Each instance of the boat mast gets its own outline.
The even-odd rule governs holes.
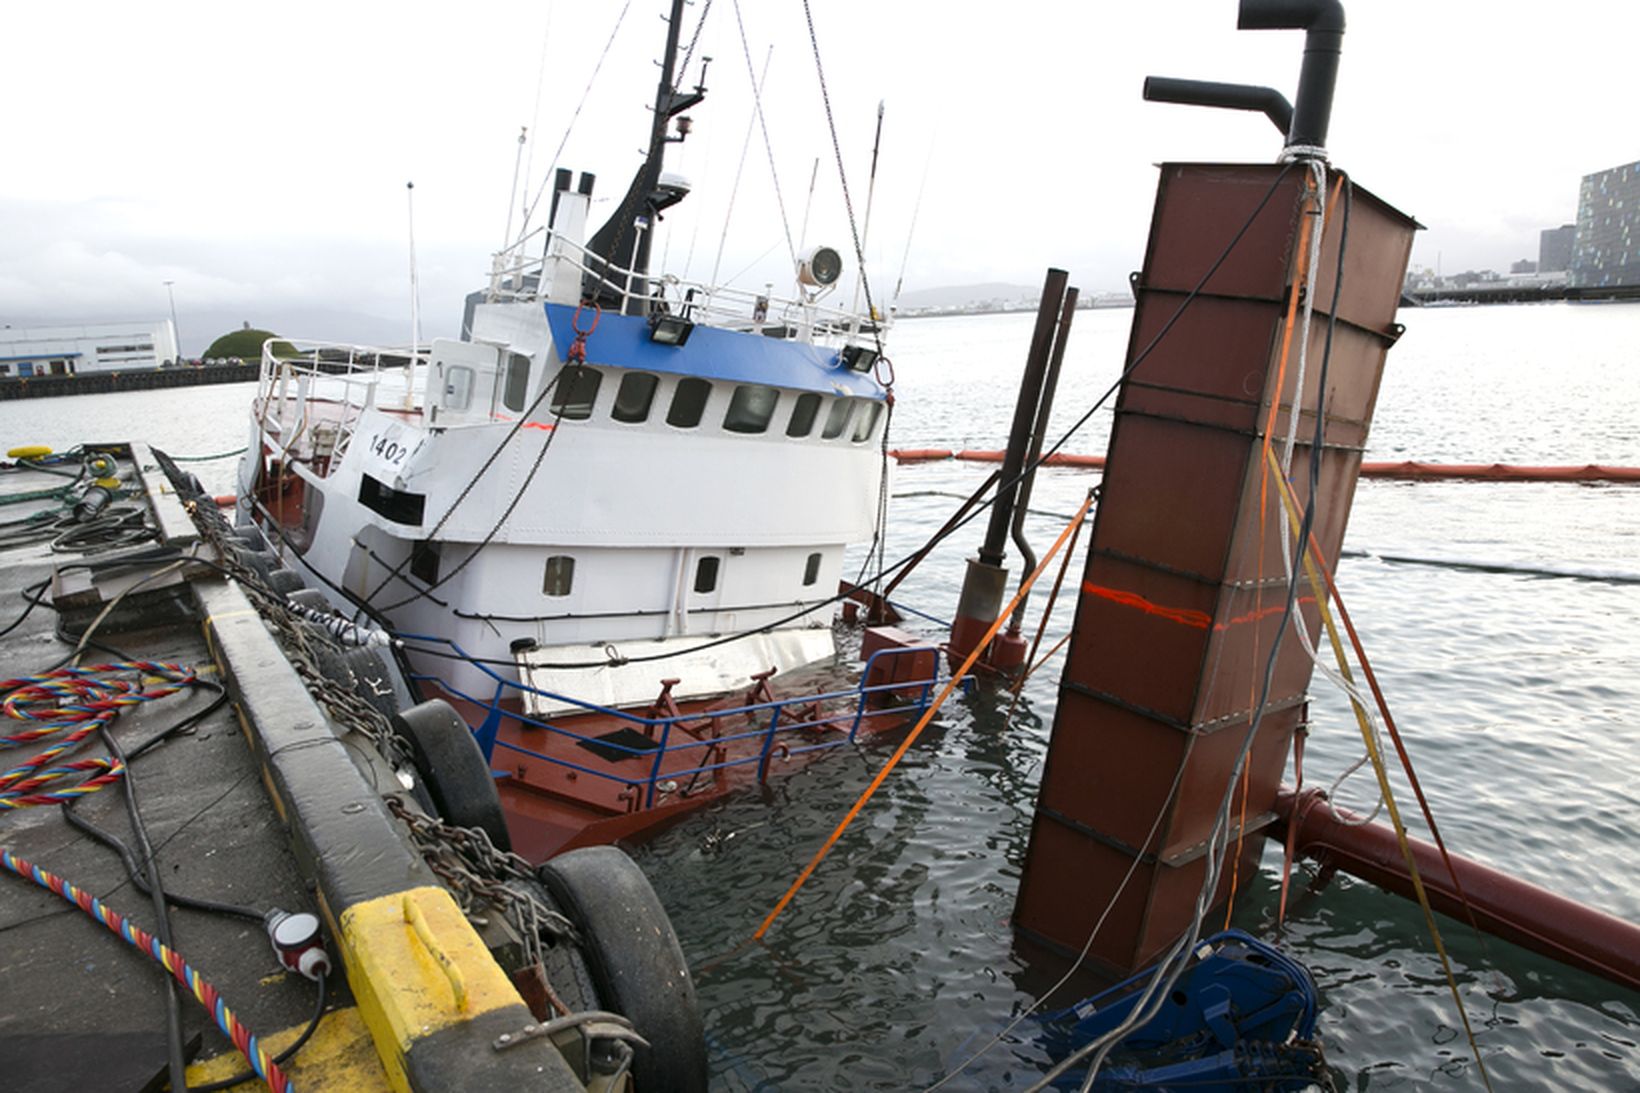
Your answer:
[[[655,223],[660,212],[681,200],[687,192],[680,188],[660,186],[666,144],[684,140],[690,128],[682,118],[676,135],[668,135],[670,119],[705,99],[705,63],[700,81],[689,94],[675,90],[677,53],[680,37],[684,0],[671,0],[666,42],[654,107],[647,155],[615,212],[592,238],[588,250],[609,267],[631,270],[632,277],[610,270],[602,280],[589,279],[586,296],[608,306],[621,306],[628,314],[643,314],[647,308],[647,293],[643,275],[647,274]]]

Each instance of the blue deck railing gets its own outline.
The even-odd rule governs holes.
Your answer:
[[[826,750],[855,742],[861,727],[873,719],[907,720],[928,709],[935,688],[946,678],[936,646],[928,645],[879,649],[867,660],[854,687],[659,718],[591,703],[507,679],[448,639],[417,635],[400,635],[410,641],[441,644],[485,674],[496,685],[488,698],[467,694],[435,674],[414,674],[417,682],[430,682],[483,710],[485,719],[472,729],[487,760],[493,765],[497,749],[530,757],[588,776],[643,790],[643,808],[653,807],[658,792],[670,792],[679,778],[694,781],[723,769],[756,764],[758,781],[766,780],[771,760]],[[649,759],[646,775],[630,776],[585,765],[499,739],[499,729],[508,721],[609,752]],[[642,733],[654,744],[635,748],[508,710],[501,705],[507,697],[533,694],[575,708],[571,716],[600,713]],[[935,675],[926,679],[866,685],[878,663],[894,657],[934,652]],[[806,729],[837,728],[846,721],[849,729],[833,739],[799,744],[788,742]],[[693,751],[703,753],[698,764],[666,769],[667,759]],[[734,718],[753,726],[735,733],[721,731]],[[733,744],[756,741],[745,755],[729,756]],[[720,731],[717,735],[699,736],[695,730],[705,723]],[[712,754],[718,748],[721,760],[713,763]]]

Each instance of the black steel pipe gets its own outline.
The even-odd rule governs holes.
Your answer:
[[[1273,122],[1284,137],[1291,131],[1294,108],[1279,91],[1268,87],[1153,76],[1145,79],[1142,98],[1149,101],[1255,111],[1261,112]]]
[[[1304,29],[1306,33],[1305,49],[1291,123],[1287,133],[1287,145],[1325,147],[1345,24],[1344,8],[1338,0],[1241,0],[1238,16],[1238,29]]]
[[[1039,402],[1041,387],[1068,278],[1066,271],[1050,267],[1046,275],[1036,323],[1023,374],[1000,477],[1000,484],[978,559],[982,564],[999,567],[1002,563],[1020,477]]]
[[[1029,450],[1024,465],[1032,468],[1020,484],[1011,531],[1012,538],[1021,554],[1020,580],[1022,584],[1037,567],[1037,559],[1025,536],[1024,525],[1034,485],[1037,464],[1047,435],[1050,416],[1070,330],[1079,296],[1079,289],[1072,287],[1065,293],[1046,374],[1042,384]],[[1022,628],[1029,593],[1021,596],[1010,619],[1009,632],[1017,635]]]

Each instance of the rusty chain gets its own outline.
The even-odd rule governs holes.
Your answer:
[[[389,794],[383,798],[390,812],[408,828],[412,839],[431,870],[447,885],[464,912],[471,917],[479,900],[507,914],[525,947],[525,965],[540,962],[540,939],[544,933],[554,939],[580,943],[577,931],[569,920],[527,891],[508,886],[508,881],[535,881],[532,865],[520,855],[496,848],[486,831],[475,827],[458,827],[409,807],[399,795]]]
[[[478,918],[480,903],[504,913],[521,943],[525,966],[540,962],[542,938],[579,944],[579,935],[571,922],[524,887],[509,887],[508,881],[535,882],[532,865],[520,855],[498,849],[482,828],[456,826],[413,808],[396,794],[382,795],[390,813],[406,827],[419,854],[469,918]],[[216,550],[222,569],[236,579],[264,622],[270,627],[307,689],[332,721],[368,740],[396,771],[414,769],[407,745],[376,707],[322,672],[313,642],[329,640],[291,611],[285,597],[267,584],[261,573],[240,560],[226,521],[209,498],[186,495],[187,485],[165,454],[154,452],[162,468],[185,499],[183,504],[201,535]]]

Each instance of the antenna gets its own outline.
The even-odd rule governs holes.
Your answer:
[[[513,219],[513,213],[518,192],[520,172],[522,166],[527,139],[528,127],[523,126],[517,139],[518,148],[515,159],[515,169],[508,201],[508,214],[501,251],[505,252],[512,242],[511,226]]]
[[[407,181],[407,213],[408,219],[411,334],[410,352],[406,368],[404,403],[406,409],[413,407],[414,368],[419,354],[420,342],[419,315],[419,292],[415,251],[414,228],[413,181]]]
[[[816,155],[811,170],[811,176],[800,229],[797,240],[797,249],[800,254],[804,252],[806,237],[816,186],[820,159]]]
[[[851,312],[858,313],[859,300],[865,277],[865,248],[869,234],[886,104],[885,100],[880,100],[877,113],[875,131],[868,182],[868,190],[859,242],[861,267],[856,276],[855,294]],[[875,323],[877,316],[872,314],[871,318]]]

